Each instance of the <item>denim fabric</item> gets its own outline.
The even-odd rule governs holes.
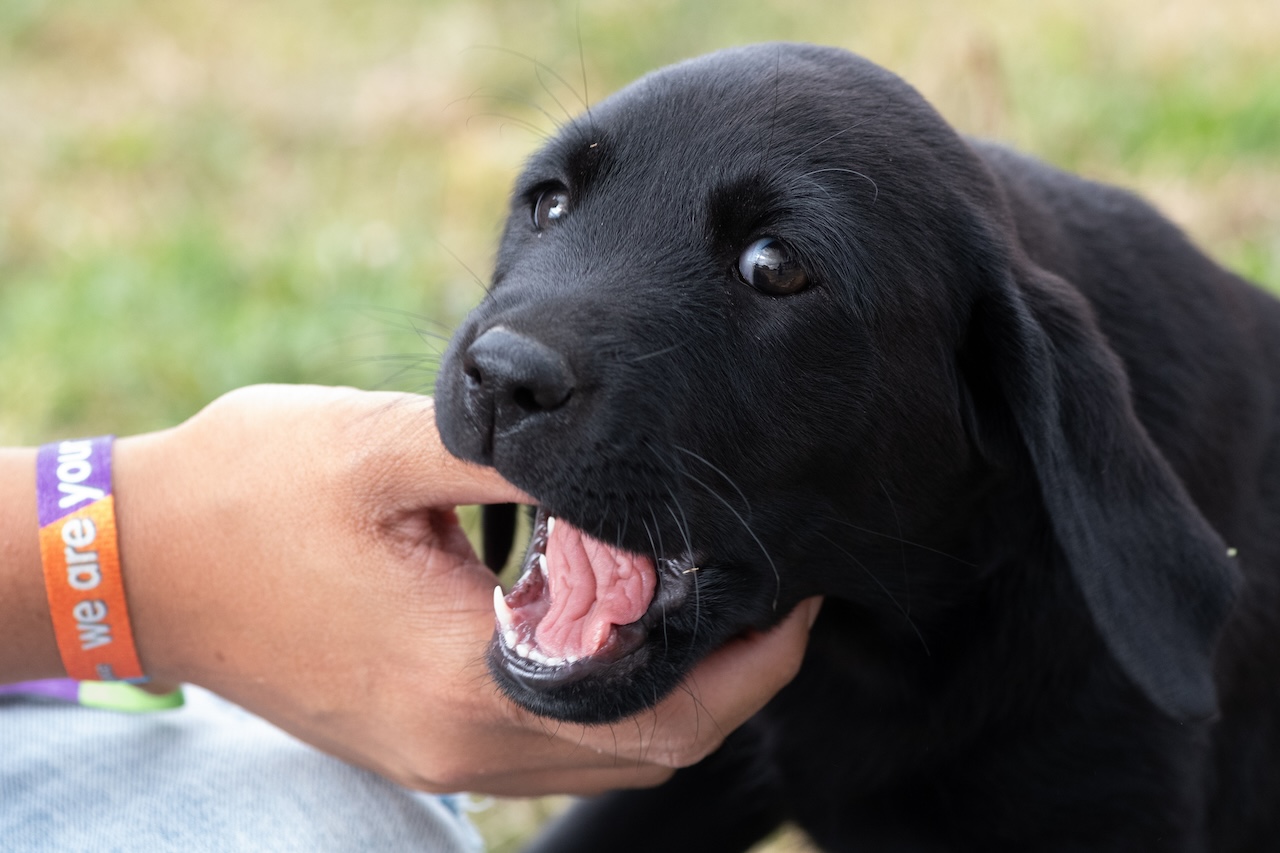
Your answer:
[[[249,713],[199,688],[188,687],[185,708],[136,716],[37,699],[0,698],[0,850],[111,853],[115,851],[270,851],[274,853],[337,851],[429,851],[433,853],[472,853],[482,848],[478,837],[451,800],[412,792],[314,750]]]

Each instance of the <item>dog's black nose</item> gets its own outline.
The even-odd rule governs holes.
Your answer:
[[[467,392],[474,411],[491,409],[495,428],[501,429],[531,414],[554,411],[566,403],[573,394],[575,379],[567,361],[562,354],[540,342],[501,326],[495,326],[482,334],[467,348],[463,362]]]

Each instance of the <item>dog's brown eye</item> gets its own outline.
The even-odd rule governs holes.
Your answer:
[[[808,284],[807,276],[795,258],[789,246],[777,238],[763,237],[750,244],[740,257],[738,267],[739,274],[746,283],[766,294],[778,296],[792,294],[803,290]]]
[[[570,207],[570,201],[568,193],[563,187],[544,190],[538,197],[533,209],[533,223],[536,229],[543,230],[568,214]]]

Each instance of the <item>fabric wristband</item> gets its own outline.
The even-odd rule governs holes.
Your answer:
[[[131,713],[145,713],[178,708],[184,704],[184,693],[180,687],[164,694],[155,694],[127,682],[79,681],[67,678],[59,678],[0,685],[0,700],[7,696],[56,700],[88,707]]]
[[[40,548],[51,617],[61,658],[68,676],[80,680],[144,682],[145,678],[137,656],[122,580],[111,478],[112,436],[44,444],[38,451],[36,482]]]

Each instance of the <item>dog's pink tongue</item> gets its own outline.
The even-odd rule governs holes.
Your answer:
[[[557,518],[550,529],[546,549],[550,604],[548,611],[536,626],[535,637],[538,647],[549,656],[577,659],[595,654],[605,646],[613,626],[630,624],[643,616],[653,598],[656,586],[656,573],[652,559],[623,552],[590,537]]]

